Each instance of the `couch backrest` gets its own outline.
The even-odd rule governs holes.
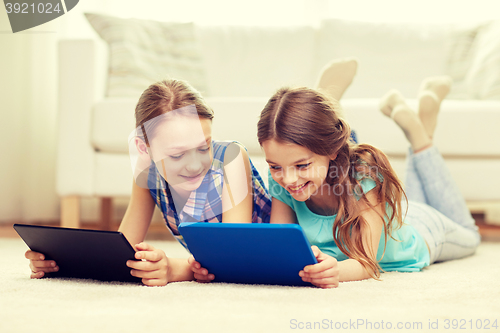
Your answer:
[[[271,96],[275,90],[284,85],[299,85],[312,86],[316,78],[316,42],[317,30],[310,26],[286,27],[256,27],[234,26],[197,26],[197,33],[201,46],[209,88],[207,95],[211,96],[234,97],[240,97]]]
[[[409,97],[415,97],[420,81],[427,76],[445,74],[447,27],[443,26],[427,26],[399,24],[386,24],[335,20],[323,20],[319,28],[307,26],[291,27],[198,26],[197,29],[206,71],[210,96],[238,97],[259,96],[269,96],[279,87],[285,85],[298,85],[313,86],[322,67],[335,58],[356,57],[360,64],[355,82],[346,93],[347,98],[372,98],[379,97],[389,89],[396,87]]]
[[[207,98],[207,103],[213,108],[215,115],[212,128],[212,135],[215,140],[236,140],[242,143],[252,155],[263,154],[257,140],[257,124],[260,113],[267,101],[267,98],[257,98],[247,97],[245,98]],[[135,128],[134,112],[136,101],[130,98],[107,98],[95,104],[92,111],[91,136],[91,144],[97,150],[110,153],[128,153],[128,136]]]
[[[354,83],[347,91],[345,96],[349,98],[378,98],[389,89],[396,87],[406,96],[410,98],[415,97],[421,80],[428,76],[445,74],[447,65],[451,26],[442,25],[391,24],[347,21],[332,19],[322,21],[320,26],[262,27],[256,26],[209,26],[195,25],[207,80],[207,91],[202,92],[205,96],[226,97],[269,97],[278,88],[285,85],[293,85],[314,86],[321,68],[334,58],[356,57],[359,61],[359,69]],[[108,64],[107,55],[98,60]],[[104,43],[100,39],[98,44]]]

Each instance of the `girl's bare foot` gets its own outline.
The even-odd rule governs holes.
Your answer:
[[[428,135],[432,138],[437,124],[437,117],[440,107],[442,101],[450,91],[452,80],[449,76],[435,76],[424,79],[419,90],[419,102],[418,115]]]
[[[336,59],[332,61],[323,68],[317,82],[316,87],[317,88],[327,91],[334,98],[338,101],[352,82],[357,70],[358,64],[356,59],[352,58],[346,58],[344,59]]]
[[[414,151],[419,151],[432,144],[432,140],[428,135],[423,125],[418,116],[407,104],[404,98],[400,92],[396,90],[391,90],[383,96],[379,106],[382,113],[387,116],[393,119],[396,123],[403,131],[406,137],[410,143]]]

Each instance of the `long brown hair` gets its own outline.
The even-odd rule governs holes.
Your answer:
[[[281,142],[293,143],[306,148],[316,154],[324,156],[337,156],[334,161],[330,161],[330,168],[326,180],[327,184],[344,189],[338,197],[338,210],[332,230],[334,239],[340,250],[349,257],[359,261],[373,278],[379,279],[381,269],[377,261],[370,257],[363,245],[363,231],[368,230],[366,220],[362,217],[357,198],[373,208],[363,193],[359,179],[370,178],[376,182],[377,203],[387,208],[382,219],[384,227],[385,243],[388,237],[392,237],[392,231],[403,225],[401,202],[406,197],[402,185],[384,153],[378,149],[368,144],[355,144],[350,141],[351,130],[347,122],[339,116],[340,108],[336,101],[316,90],[301,87],[299,88],[281,88],[272,96],[262,111],[258,125],[258,138],[260,145],[271,139]]]
[[[213,119],[214,115],[213,111],[206,103],[200,93],[186,82],[181,80],[173,79],[167,79],[152,84],[144,91],[140,97],[135,109],[136,128],[141,128],[141,131],[144,135],[145,142],[149,146],[148,138],[146,133],[154,133],[151,127],[156,124],[150,121],[168,112],[192,105],[194,105],[197,113],[199,117],[207,119]]]

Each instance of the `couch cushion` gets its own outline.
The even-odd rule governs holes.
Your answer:
[[[128,154],[119,154],[99,152],[95,155],[93,175],[93,182],[92,187],[94,191],[93,195],[100,196],[130,196],[133,182],[133,173]]]
[[[95,104],[93,108],[91,134],[91,143],[95,149],[102,152],[115,153],[123,153],[128,154],[128,136],[135,128],[135,118],[134,113],[137,100],[132,98],[107,98]]]
[[[314,28],[305,26],[285,27],[218,26],[197,26],[198,35],[201,44],[210,92],[210,96],[239,97],[271,96],[280,87],[284,85],[302,85],[309,86],[313,85],[315,80],[316,32]]]
[[[500,123],[500,102],[496,101],[462,100],[445,100],[442,105],[435,136],[435,142],[443,155],[460,156],[489,156],[500,157],[500,133],[497,128]],[[217,140],[237,140],[246,146],[251,155],[261,155],[262,151],[257,139],[257,123],[261,111],[267,102],[267,98],[214,98],[205,99],[214,111],[213,128],[213,138]],[[409,146],[401,130],[378,110],[379,99],[343,99],[341,103],[348,121],[357,134],[360,141],[372,144],[380,148],[389,155],[405,155]],[[128,136],[135,127],[134,111],[136,103],[134,99],[109,98],[95,104],[93,112],[91,141],[95,149],[103,152],[128,154]],[[417,101],[409,98],[408,104],[416,110]]]
[[[434,139],[436,145],[444,156],[492,157],[500,158],[500,131],[497,130],[500,123],[500,102],[496,101],[464,100],[443,100]],[[406,155],[409,145],[401,129],[389,118],[383,115],[378,109],[379,99],[346,99],[341,102],[346,118],[357,134],[359,141],[369,143],[381,149],[388,155]],[[408,103],[414,110],[417,106],[417,101],[409,99]]]
[[[261,149],[257,141],[257,123],[261,111],[267,102],[267,98],[260,98],[245,97],[241,98],[206,98],[206,102],[214,111],[212,133],[214,140],[236,140],[241,142],[248,150],[250,154],[261,154]],[[137,100],[129,98],[107,98],[95,104],[93,109],[91,142],[94,148],[102,152],[115,153],[128,153],[128,137],[135,127],[135,121],[134,112]]]
[[[419,84],[425,77],[433,75],[444,74],[446,57],[445,47],[446,35],[446,26],[440,26],[359,22],[334,19],[323,20],[320,28],[318,52],[318,70],[333,58],[356,57],[359,61],[358,73],[353,83],[346,93],[344,97],[359,98],[377,98],[381,96],[389,89],[397,87],[406,97],[416,97]]]
[[[152,83],[168,77],[187,80],[192,86],[205,93],[207,89],[199,45],[195,35],[194,23],[182,23],[162,22],[134,19],[125,19],[102,15],[86,13],[85,15],[92,26],[96,31],[109,45],[109,72],[107,96],[112,97],[119,97],[128,96],[136,98]]]

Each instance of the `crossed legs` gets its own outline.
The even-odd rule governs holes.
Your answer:
[[[429,245],[431,254],[431,262],[459,258],[473,253],[479,242],[479,237],[475,223],[465,202],[440,153],[433,145],[433,138],[441,102],[450,90],[451,80],[447,77],[432,77],[423,81],[419,91],[419,104],[417,112],[413,111],[406,103],[402,95],[396,90],[389,91],[381,100],[380,109],[386,116],[391,117],[403,131],[411,146],[408,162],[406,185],[406,192],[409,199],[420,203],[409,207],[409,214],[412,219],[414,227],[423,235]]]

